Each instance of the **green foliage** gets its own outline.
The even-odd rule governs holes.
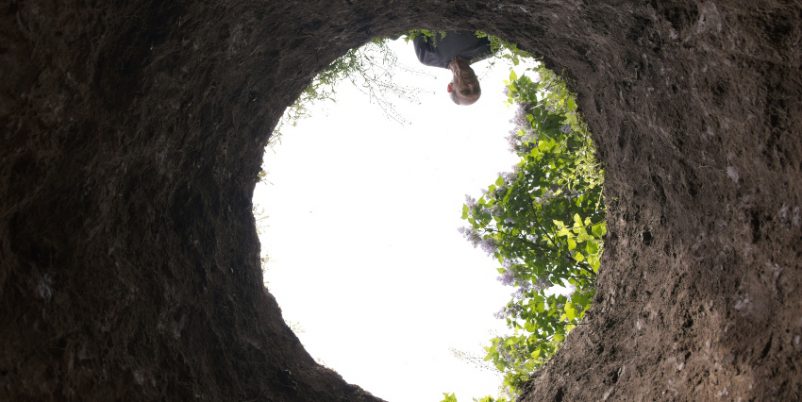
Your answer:
[[[512,402],[505,398],[495,398],[490,396],[486,396],[481,398],[474,398],[473,401],[476,402]],[[458,402],[455,393],[444,393],[444,398],[439,402]]]
[[[518,48],[516,44],[504,40],[498,37],[490,35],[481,31],[476,31],[476,36],[480,38],[487,38],[490,42],[490,46],[496,58],[507,59],[511,61],[514,66],[518,66],[522,58],[532,58],[532,55]]]
[[[486,349],[487,357],[504,375],[504,387],[510,395],[515,395],[534,370],[543,365],[556,351],[567,335],[580,321],[592,302],[606,230],[602,200],[603,172],[595,159],[592,141],[585,125],[578,116],[575,101],[564,83],[553,72],[541,67],[536,70],[539,81],[511,73],[508,89],[508,101],[520,106],[516,130],[510,138],[511,145],[521,159],[512,172],[501,174],[477,201],[469,197],[461,215],[471,226],[463,230],[467,238],[496,257],[501,265],[498,269],[502,283],[518,288],[500,314],[513,331],[508,335],[493,338]]]
[[[510,402],[510,400],[506,398],[500,397],[498,398],[494,398],[490,396],[484,396],[486,397],[478,398],[480,399],[474,398],[474,402]]]
[[[444,393],[444,398],[439,402],[457,402],[457,399],[454,393]]]
[[[423,36],[432,40],[432,44],[436,45],[438,41],[444,38],[448,34],[444,31],[435,31],[427,29],[412,29],[403,34],[405,42],[410,43],[415,37]]]

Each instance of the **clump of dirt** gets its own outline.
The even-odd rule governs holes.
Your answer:
[[[378,400],[313,361],[283,322],[276,302],[263,287],[250,201],[264,146],[276,121],[314,74],[339,55],[377,35],[395,34],[414,27],[480,29],[516,42],[571,79],[607,170],[608,236],[596,303],[584,325],[574,331],[556,357],[534,377],[523,400],[796,400],[802,398],[802,269],[802,152],[801,5],[795,2],[668,1],[548,2],[537,1],[463,2],[415,1],[385,4],[356,0],[290,3],[232,0],[210,3],[138,1],[97,4],[10,2],[0,12],[0,124],[3,128],[0,174],[0,331],[0,400],[142,400],[361,401]]]

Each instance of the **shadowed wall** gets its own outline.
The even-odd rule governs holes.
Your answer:
[[[800,68],[802,5],[794,1],[510,1],[488,2],[339,0],[298,2],[229,0],[216,2],[16,2],[4,4],[0,13],[0,156],[0,400],[130,400],[367,401],[375,399],[312,361],[282,320],[276,302],[263,286],[251,201],[264,147],[274,123],[314,75],[343,52],[379,35],[392,35],[414,27],[480,29],[518,43],[568,78],[591,129],[607,172],[608,236],[597,298],[586,324],[576,329],[556,357],[532,379],[525,400],[736,400],[795,400],[802,397],[802,266],[802,84]]]

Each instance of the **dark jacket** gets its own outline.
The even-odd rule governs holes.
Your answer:
[[[413,42],[416,54],[420,62],[425,65],[437,67],[447,68],[450,61],[455,57],[459,57],[464,59],[471,63],[487,58],[492,54],[488,38],[478,38],[471,32],[447,32],[445,37],[436,39],[434,46],[432,43],[433,39],[423,36],[419,36],[413,39]]]

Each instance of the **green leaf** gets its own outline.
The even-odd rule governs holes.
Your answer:
[[[575,249],[577,245],[576,241],[572,238],[569,237],[567,240],[569,250],[573,250]]]
[[[535,333],[537,330],[537,326],[534,322],[528,321],[524,324],[524,329],[529,332],[531,333]]]
[[[591,230],[594,236],[598,238],[599,238],[603,237],[606,233],[606,224],[605,222],[602,222],[592,225]]]
[[[597,273],[600,268],[600,259],[597,255],[593,255],[588,257],[588,263],[591,267],[593,271]]]
[[[589,255],[593,255],[597,253],[599,249],[599,246],[597,242],[591,239],[588,239],[585,244],[585,250],[588,254]]]
[[[565,315],[567,319],[572,321],[576,319],[577,317],[577,312],[572,302],[571,303],[570,301],[565,303],[564,309]]]
[[[573,257],[577,262],[582,262],[585,260],[585,256],[580,252],[576,252]]]
[[[545,312],[546,310],[546,306],[544,300],[541,299],[543,298],[538,298],[534,305],[536,307],[534,308],[536,312],[541,313]]]
[[[582,219],[579,214],[574,214],[573,219],[574,223],[574,227],[584,227]]]
[[[458,402],[456,397],[454,393],[443,393],[443,399],[439,402]]]

